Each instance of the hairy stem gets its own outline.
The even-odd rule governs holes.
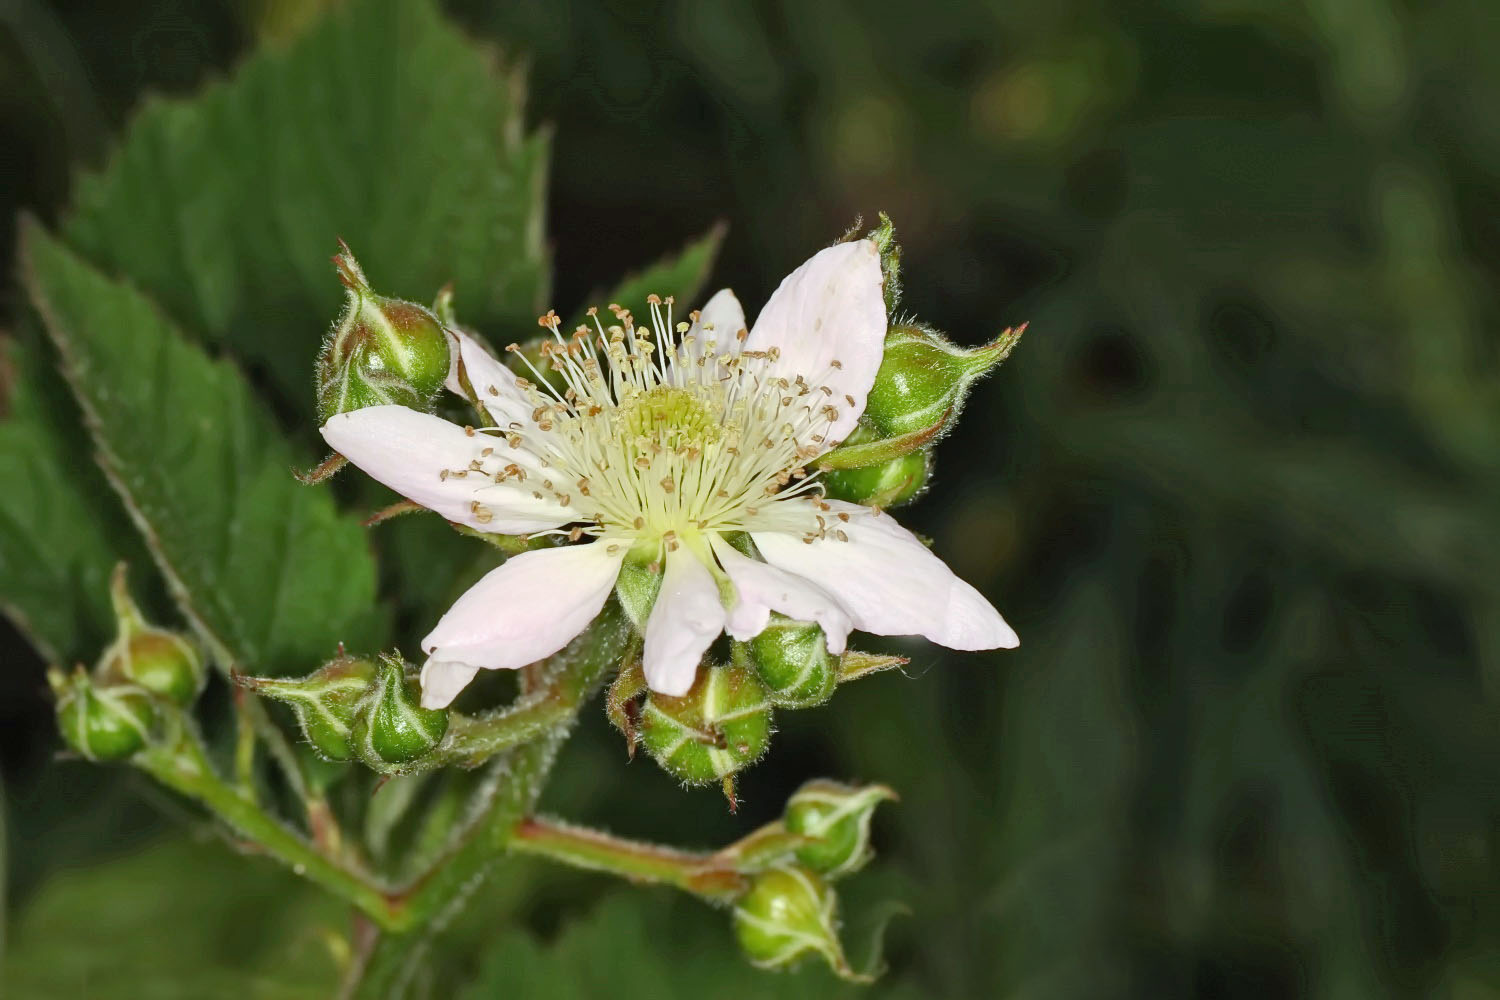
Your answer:
[[[487,715],[474,717],[455,715],[445,738],[431,757],[439,764],[478,762],[539,738],[552,729],[569,722],[577,708],[544,691],[540,696],[524,696],[514,704]]]
[[[730,903],[745,891],[749,883],[722,852],[693,852],[619,838],[609,834],[541,818],[530,818],[516,826],[508,845],[511,852],[538,855],[576,867],[618,875],[631,881],[671,885],[715,903]]]
[[[495,759],[473,821],[456,838],[452,849],[429,870],[389,898],[395,923],[382,934],[345,990],[349,998],[391,1000],[406,995],[430,942],[493,872],[514,832],[534,804],[570,725],[583,701],[601,684],[606,674],[625,657],[634,636],[619,607],[612,599],[590,627],[542,668],[543,685],[527,699],[525,711],[545,714],[540,705],[550,703],[555,716],[543,735]]]
[[[186,732],[174,745],[147,750],[136,758],[136,764],[166,786],[191,799],[198,801],[242,836],[298,873],[351,902],[380,926],[396,926],[399,922],[387,893],[371,876],[327,855],[266,811],[251,797],[218,775],[197,740]]]

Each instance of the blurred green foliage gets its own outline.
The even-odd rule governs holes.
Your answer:
[[[728,220],[715,280],[732,284],[753,310],[783,273],[862,214],[889,211],[904,245],[905,306],[970,345],[1029,319],[1028,338],[1000,373],[980,386],[939,455],[933,493],[904,518],[1005,611],[1024,640],[1016,654],[968,655],[909,645],[910,677],[887,674],[848,688],[821,710],[785,714],[769,760],[745,776],[739,817],[624,754],[597,717],[567,748],[544,806],[631,835],[717,844],[768,818],[807,776],[883,781],[904,797],[876,819],[877,862],[850,885],[849,920],[895,898],[913,913],[892,925],[885,996],[1500,997],[1500,358],[1497,25],[1484,2],[1181,1],[959,4],[523,1],[449,4],[456,22],[530,65],[528,123],[552,125],[549,216],[558,312]],[[349,237],[379,284],[420,299],[460,272],[460,312],[502,343],[545,288],[537,254],[476,260],[401,227],[445,217],[479,182],[451,183],[460,163],[537,165],[543,143],[507,117],[504,74],[449,90],[474,160],[439,141],[444,115],[415,110],[343,149],[288,149],[276,129],[328,109],[302,92],[217,90],[208,124],[159,105],[142,114],[140,161],[117,166],[136,194],[109,237],[75,220],[63,231],[98,268],[125,272],[204,342],[228,348],[311,461],[310,364],[338,294],[320,275],[334,235]],[[252,983],[268,997],[289,977],[322,995],[307,929],[346,919],[254,859],[172,841],[135,853],[175,809],[117,774],[47,759],[55,747],[37,659],[11,638],[1,679],[14,923],[6,937],[16,995],[76,995],[93,980],[60,978],[58,953],[121,983]],[[2,226],[21,208],[60,217],[71,164],[96,164],[147,91],[192,92],[258,42],[283,46],[307,5],[259,2],[50,7],[27,0],[0,21],[0,147],[10,151]],[[599,879],[525,864],[452,927],[432,987],[488,995],[519,982],[587,995],[602,981],[628,994],[822,995],[833,987],[820,970],[779,978],[751,972],[732,954],[728,924],[690,900],[618,892]],[[413,518],[373,535],[407,637],[482,567],[457,549],[424,584],[392,569],[428,557],[448,536]],[[80,484],[97,480],[74,428],[15,430],[49,382],[19,293],[7,317],[24,336],[1,430],[75,461]],[[329,65],[350,84],[336,112],[365,122],[391,80],[348,52]],[[31,569],[56,600],[103,608],[103,578]],[[226,228],[216,192],[228,188],[266,229]],[[261,124],[261,145],[222,145],[236,112]],[[438,49],[430,73],[467,73],[455,47]],[[14,524],[22,492],[5,490],[0,533]],[[89,554],[79,535],[51,563]],[[347,227],[377,216],[364,247]],[[84,207],[103,181],[74,188]]]

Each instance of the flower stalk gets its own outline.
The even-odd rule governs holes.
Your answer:
[[[535,855],[583,869],[614,874],[632,882],[669,885],[716,904],[729,904],[746,891],[749,882],[723,853],[694,852],[620,838],[598,831],[544,818],[528,818],[517,826],[508,846],[512,853]]]
[[[172,744],[148,748],[133,762],[163,785],[203,805],[238,834],[298,873],[354,905],[379,925],[393,927],[399,924],[392,910],[389,893],[371,875],[344,859],[326,852],[264,810],[249,794],[219,776],[196,737],[184,730],[181,738]]]

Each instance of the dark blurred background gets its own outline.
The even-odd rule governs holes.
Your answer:
[[[530,62],[530,121],[555,129],[548,220],[559,311],[725,219],[730,225],[713,285],[732,283],[753,314],[782,275],[861,216],[890,213],[905,249],[906,309],[971,345],[1023,320],[1032,325],[1010,361],[975,392],[958,431],[940,448],[934,492],[901,518],[1002,609],[1023,638],[1016,653],[961,655],[913,644],[908,676],[884,675],[843,689],[828,707],[783,715],[771,757],[745,777],[740,817],[712,792],[683,792],[644,759],[630,763],[596,712],[564,756],[546,806],[626,833],[712,845],[776,813],[786,794],[811,775],[886,781],[903,795],[877,822],[878,861],[845,894],[850,921],[894,898],[911,911],[889,930],[890,975],[871,995],[954,997],[1500,998],[1500,302],[1500,8],[1486,0],[1187,0],[969,3],[525,0],[447,5],[458,24]],[[280,874],[196,835],[179,807],[122,771],[60,762],[39,660],[13,631],[1,631],[0,728],[6,788],[12,953],[67,954],[66,941],[161,922],[160,969],[191,960],[252,970],[274,956],[269,928],[339,920]],[[12,276],[17,213],[60,216],[76,169],[98,166],[146,93],[185,94],[228,71],[257,43],[295,35],[306,5],[278,2],[7,3],[0,4],[0,253]],[[828,978],[754,975],[733,956],[727,925],[692,901],[572,875],[536,876],[492,893],[472,917],[474,996],[496,994],[525,963],[612,968],[624,995],[666,995],[679,978],[722,996],[827,995]],[[19,322],[21,294],[7,281],[6,316]],[[616,924],[641,940],[612,952]]]

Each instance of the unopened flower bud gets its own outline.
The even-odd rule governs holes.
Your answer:
[[[922,448],[882,463],[856,468],[826,470],[820,478],[828,497],[886,509],[906,503],[916,498],[926,486],[931,468],[931,449]]]
[[[785,829],[808,839],[794,852],[800,862],[831,880],[860,869],[873,854],[869,846],[871,817],[880,802],[895,799],[895,793],[887,787],[879,785],[855,787],[827,780],[815,780],[803,785],[788,801],[784,815]]]
[[[372,290],[354,257],[346,247],[333,258],[340,279],[348,290],[346,308],[326,340],[317,364],[317,398],[321,419],[326,421],[335,414],[377,405],[396,404],[426,410],[446,380],[450,363],[450,343],[439,319],[432,311],[418,304],[379,295]]]
[[[668,697],[652,691],[649,695],[640,717],[640,736],[642,744],[661,767],[685,783],[696,785],[720,781],[755,763],[768,747],[772,730],[772,707],[764,687],[752,671],[739,667],[712,666],[700,669],[694,685],[684,697]]]
[[[360,759],[374,770],[398,769],[428,754],[445,735],[449,722],[447,710],[421,708],[421,691],[417,676],[407,671],[405,663],[399,657],[381,656],[375,688],[357,709],[352,736],[353,745]]]
[[[260,677],[240,677],[238,682],[262,695],[284,702],[294,710],[305,737],[320,756],[331,761],[348,761],[355,755],[351,737],[357,709],[374,687],[377,669],[372,661],[354,657],[340,657],[329,662],[306,677],[295,679]]]
[[[112,761],[128,758],[145,747],[157,722],[157,705],[150,692],[135,683],[96,684],[80,665],[70,676],[55,669],[48,672],[48,679],[56,697],[56,715],[61,735],[69,747],[90,761]]]
[[[975,349],[961,349],[936,331],[914,324],[893,325],[886,339],[883,359],[868,397],[865,416],[882,435],[888,437],[914,433],[929,427],[943,433],[956,419],[972,383],[1005,359],[1025,329],[1008,330],[993,342]]]
[[[848,967],[837,934],[837,897],[825,881],[815,873],[798,865],[770,869],[755,876],[748,892],[734,905],[733,918],[736,935],[742,950],[753,965],[765,969],[784,969],[813,954],[821,955],[836,973],[845,978],[863,980]]]
[[[127,587],[126,566],[122,563],[116,567],[111,582],[111,596],[117,624],[117,638],[101,657],[96,673],[100,679],[112,683],[136,684],[176,704],[186,706],[194,701],[204,685],[206,672],[202,657],[194,646],[177,634],[148,624],[130,595]]]
[[[774,705],[786,708],[804,708],[824,703],[833,694],[840,677],[839,658],[827,653],[825,633],[815,624],[778,617],[746,644],[749,659]]]

